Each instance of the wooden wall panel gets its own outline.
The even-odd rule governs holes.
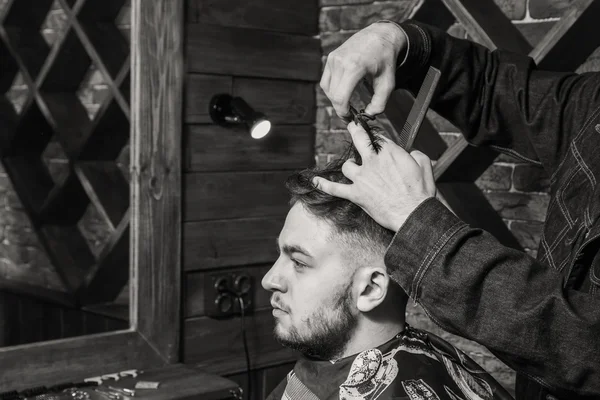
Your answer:
[[[271,133],[265,138],[261,140],[252,139],[244,126],[235,129],[212,125],[189,125],[185,130],[184,135],[185,141],[184,168],[188,171],[246,171],[300,169],[305,168],[313,163],[314,157],[305,149],[314,147],[314,127],[309,125],[287,125],[273,126]]]
[[[233,78],[229,76],[202,74],[187,74],[186,81],[184,99],[184,123],[212,123],[209,113],[209,107],[211,99],[214,94],[227,93],[232,93]]]
[[[307,124],[311,125],[315,124],[316,106],[315,82],[311,82],[250,78],[234,78],[233,83],[233,95],[242,97],[250,104],[267,115],[274,124]]]
[[[267,218],[246,218],[230,220],[217,220],[198,222],[188,222],[184,224],[183,240],[183,246],[185,250],[183,264],[185,270],[199,270],[230,266],[273,262],[277,257],[276,240],[283,226],[286,217],[282,216]]]
[[[206,317],[204,287],[211,274],[244,271],[252,277],[254,284],[253,311],[246,319],[250,349],[253,399],[264,399],[292,367],[296,355],[278,344],[272,336],[273,321],[269,301],[271,293],[261,288],[261,280],[277,257],[276,241],[289,208],[289,196],[283,184],[293,171],[314,165],[316,102],[315,85],[319,82],[321,69],[321,47],[318,35],[319,2],[315,0],[299,2],[295,0],[188,0],[186,36],[187,72],[184,115],[183,243],[184,292],[183,361],[232,378],[247,387],[246,365],[242,340],[240,318],[214,319]],[[265,114],[273,124],[273,130],[267,138],[257,141],[250,138],[247,130],[217,127],[210,118],[209,107],[212,97],[220,92],[241,97],[254,109]]]
[[[212,123],[209,114],[210,101],[214,95],[221,93],[227,93],[233,96],[239,96],[246,100],[253,108],[267,115],[270,121],[276,125],[301,124],[313,125],[315,120],[316,107],[315,86],[312,82],[236,77],[206,74],[188,74],[185,101],[184,119],[186,123]]]
[[[184,324],[183,353],[183,363],[192,363],[210,372],[221,374],[232,374],[246,370],[246,364],[242,339],[241,322],[240,318],[220,320],[205,317],[186,319]],[[297,355],[290,350],[282,347],[273,337],[274,320],[270,309],[254,313],[247,317],[245,323],[247,334],[249,352],[251,360],[251,368],[262,368],[266,366],[290,362],[296,359]]]
[[[183,209],[185,221],[196,221],[214,219],[239,218],[270,216],[279,216],[287,214],[289,197],[283,184],[290,173],[286,171],[273,171],[271,172],[236,172],[214,173],[189,173],[185,175],[184,184],[185,191]]]
[[[184,293],[184,318],[205,316],[204,295],[205,280],[207,277],[207,273],[201,272],[191,272],[186,274],[186,285]],[[244,272],[248,273],[252,280],[255,288],[252,299],[252,308],[257,311],[271,309],[270,302],[271,292],[262,288],[261,281],[264,276],[271,266],[271,265],[256,266],[244,268]],[[236,269],[231,271],[238,271]]]
[[[321,65],[320,42],[317,38],[250,29],[218,26],[209,24],[189,24],[186,29],[186,48],[188,72],[260,77],[310,81],[317,82],[320,78]]]
[[[250,1],[228,0],[188,0],[187,19],[190,22],[210,23],[225,26],[251,28],[264,30],[313,35],[318,35],[318,3],[314,1],[282,0],[254,0]]]

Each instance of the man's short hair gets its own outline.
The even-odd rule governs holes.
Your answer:
[[[293,174],[287,179],[286,186],[291,196],[290,204],[293,205],[299,202],[312,214],[329,222],[334,228],[334,232],[339,233],[351,245],[359,244],[364,249],[370,249],[382,254],[392,240],[394,233],[375,222],[362,208],[348,200],[330,195],[316,188],[312,183],[312,178],[321,177],[333,182],[348,184],[353,183],[344,176],[341,169],[344,162],[351,157],[360,165],[362,158],[351,143],[341,157],[329,163],[323,168],[312,167]]]

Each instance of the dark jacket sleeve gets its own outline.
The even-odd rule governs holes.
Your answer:
[[[490,233],[471,228],[461,221],[436,199],[432,198],[419,205],[396,234],[386,253],[385,260],[392,276],[438,325],[447,330],[483,344],[511,367],[559,393],[564,389],[587,395],[600,393],[600,299],[587,293],[563,290],[562,279],[558,272],[541,264],[524,253],[502,246]],[[550,173],[558,166],[571,138],[597,108],[600,84],[599,73],[582,76],[537,71],[528,57],[511,53],[493,52],[470,42],[453,38],[435,29],[409,22],[401,24],[410,40],[409,58],[398,70],[397,85],[417,91],[428,65],[436,65],[442,71],[442,80],[435,102],[435,109],[461,129],[469,142],[476,145],[495,145],[510,149],[526,159],[541,162]]]
[[[401,24],[409,39],[409,55],[396,72],[396,86],[416,93],[430,65],[440,69],[441,75],[437,91],[432,103],[432,108],[459,128],[469,143],[475,146],[487,145],[497,147],[531,162],[541,163],[549,176],[553,174],[569,147],[571,140],[584,126],[586,121],[600,110],[600,73],[561,73],[538,70],[530,57],[512,52],[499,50],[493,51],[467,40],[457,39],[438,29],[413,21],[406,21]]]

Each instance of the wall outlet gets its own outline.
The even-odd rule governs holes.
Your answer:
[[[204,293],[205,309],[206,315],[215,318],[226,318],[241,315],[242,311],[242,303],[245,314],[249,314],[252,310],[253,306],[252,301],[254,297],[254,283],[251,275],[243,270],[207,274],[205,281]]]

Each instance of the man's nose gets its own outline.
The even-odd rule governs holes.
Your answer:
[[[283,287],[282,280],[278,270],[279,258],[261,280],[261,284],[264,289],[271,291],[277,290],[282,291]]]

